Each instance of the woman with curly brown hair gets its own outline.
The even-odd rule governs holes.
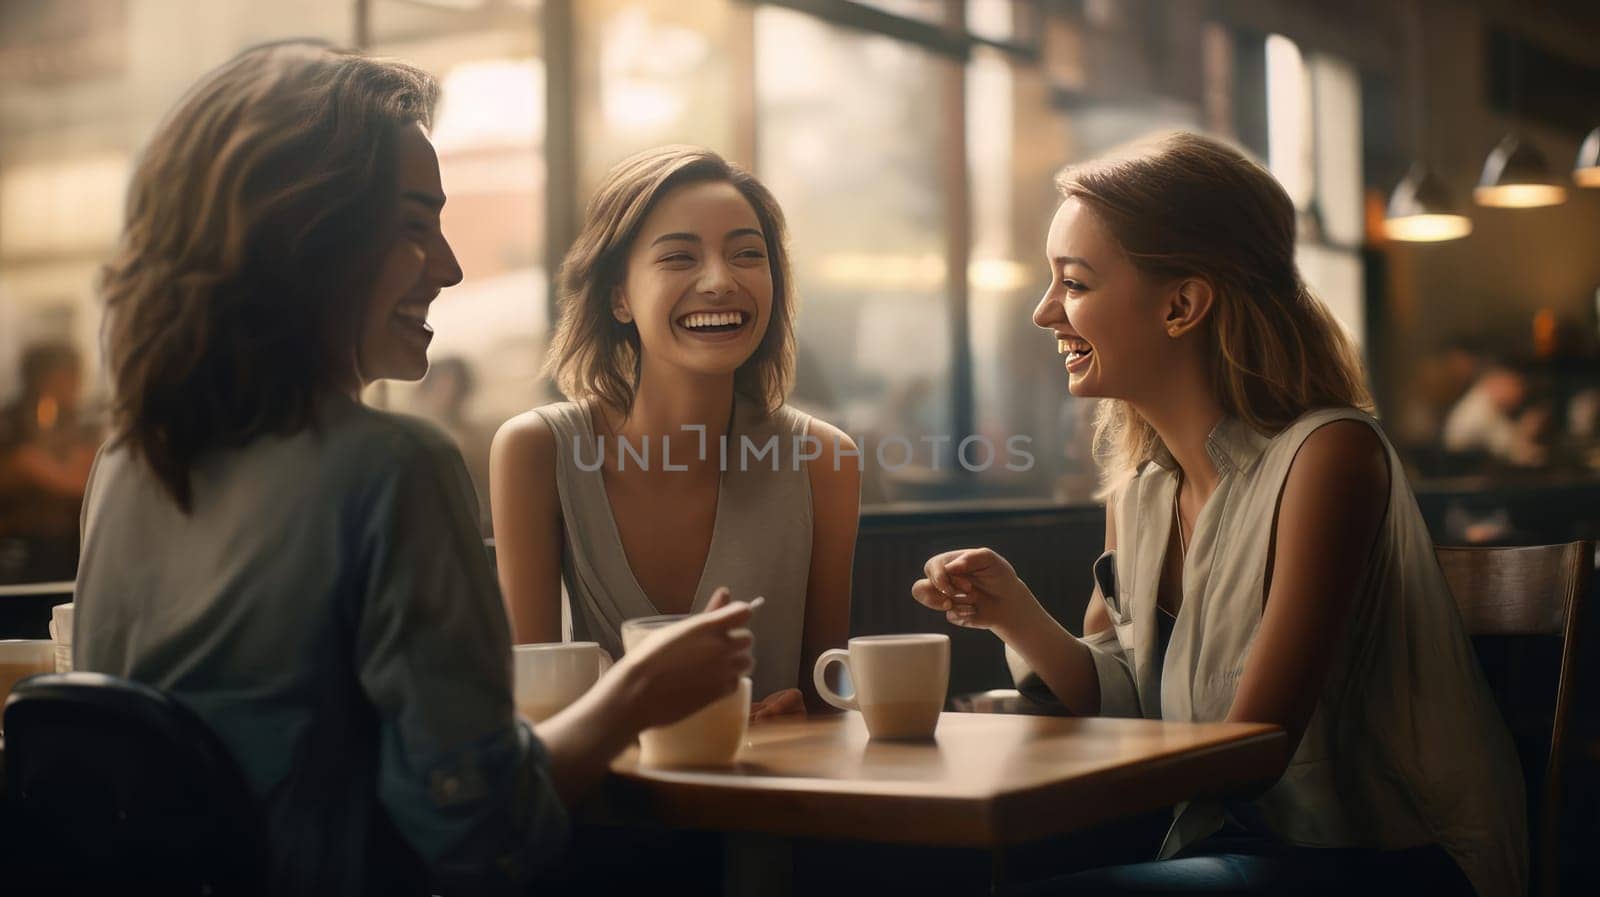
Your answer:
[[[104,279],[115,435],[97,459],[85,502],[83,554],[77,584],[75,665],[157,686],[198,712],[234,754],[264,809],[271,864],[267,894],[431,893],[430,888],[502,889],[524,881],[563,846],[567,802],[602,775],[610,759],[643,728],[674,720],[733,690],[749,665],[748,606],[718,596],[707,612],[660,634],[624,659],[570,708],[533,728],[512,711],[510,630],[478,532],[475,499],[461,458],[436,427],[362,406],[361,388],[381,378],[418,380],[428,368],[428,306],[463,274],[438,223],[445,197],[427,129],[437,94],[433,78],[407,65],[297,42],[249,50],[201,80],[163,124],[134,173],[121,249]]]
[[[1052,281],[1033,319],[1055,337],[1074,397],[1101,397],[1099,430],[1108,498],[1106,540],[1080,639],[1052,619],[1006,561],[988,548],[954,551],[931,557],[912,595],[958,625],[989,629],[1002,639],[1019,679],[1034,675],[1073,713],[1203,722],[1226,720],[1277,724],[1288,731],[1291,757],[1271,788],[1251,800],[1181,805],[1157,861],[1084,873],[1039,886],[1038,893],[1381,893],[1521,894],[1526,877],[1523,793],[1515,752],[1482,677],[1398,458],[1374,419],[1355,347],[1295,269],[1295,207],[1268,171],[1219,141],[1177,133],[1123,155],[1069,168],[1057,181],[1064,198],[1044,243]]]

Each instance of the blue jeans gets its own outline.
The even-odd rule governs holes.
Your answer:
[[[1454,861],[1437,845],[1390,851],[1349,848],[1309,848],[1286,844],[1267,836],[1234,830],[1203,839],[1172,859],[1097,868],[1023,884],[1003,892],[1014,897],[1079,897],[1083,895],[1205,895],[1209,897],[1228,895],[1348,895],[1352,897],[1377,897],[1390,894],[1425,895],[1432,897],[1475,897],[1474,889]]]

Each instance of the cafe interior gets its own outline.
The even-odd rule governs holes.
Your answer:
[[[171,694],[89,675],[73,645],[86,484],[116,408],[101,282],[124,234],[129,185],[146,147],[191,85],[248,47],[301,38],[406,62],[436,77],[440,95],[428,134],[447,196],[438,221],[464,276],[431,307],[427,375],[363,384],[361,405],[425,420],[458,450],[474,492],[489,581],[508,582],[491,487],[491,446],[508,419],[564,398],[548,366],[561,319],[561,263],[583,230],[590,201],[619,160],[668,143],[705,146],[761,179],[784,210],[797,312],[792,407],[847,433],[860,449],[859,520],[848,577],[848,630],[799,677],[838,709],[748,722],[721,759],[675,762],[660,726],[625,746],[584,796],[566,803],[573,852],[606,850],[612,859],[524,893],[1124,893],[1027,886],[1097,862],[1153,860],[1178,807],[1263,794],[1285,770],[1284,729],[1252,720],[1185,722],[1076,715],[988,630],[955,623],[911,597],[935,556],[980,545],[1002,554],[1061,628],[1083,636],[1108,528],[1093,397],[1073,395],[1035,312],[1054,275],[1044,242],[1061,202],[1056,173],[1173,130],[1211,136],[1265,167],[1294,204],[1297,270],[1359,351],[1377,419],[1398,460],[1483,679],[1516,749],[1526,814],[1522,886],[1527,894],[1600,894],[1600,868],[1586,849],[1600,833],[1600,619],[1590,612],[1600,530],[1600,7],[1587,0],[325,0],[5,0],[0,3],[0,651],[6,768],[0,790],[0,893],[67,893],[83,868],[119,871],[133,894],[154,864],[195,893],[269,893],[261,796],[242,783],[229,750]],[[934,729],[910,722],[911,739],[862,710],[881,671],[934,688]],[[46,872],[16,873],[24,854],[58,857]],[[425,877],[414,892],[471,893]],[[1310,887],[1226,893],[1332,893]],[[528,674],[517,652],[517,707]]]

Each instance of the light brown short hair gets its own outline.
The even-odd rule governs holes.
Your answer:
[[[796,306],[783,212],[769,190],[752,175],[707,148],[672,144],[641,152],[621,162],[610,171],[588,204],[583,228],[562,263],[559,278],[559,319],[545,368],[569,400],[598,399],[624,412],[631,408],[637,387],[641,361],[638,328],[618,322],[612,314],[613,293],[626,276],[626,258],[646,218],[660,200],[674,188],[694,183],[728,183],[737,188],[754,210],[763,232],[773,281],[772,315],[761,344],[735,373],[735,389],[770,413],[784,402],[792,384],[795,355],[794,311]]]

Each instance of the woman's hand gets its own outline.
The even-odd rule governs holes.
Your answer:
[[[636,730],[672,723],[737,689],[740,679],[752,669],[753,634],[747,627],[753,612],[749,603],[731,601],[728,589],[718,589],[704,611],[653,634],[625,654],[612,673],[627,683],[626,689]]]
[[[1026,626],[1032,617],[1044,611],[1037,599],[1020,579],[1008,561],[987,547],[951,551],[931,557],[925,565],[925,578],[916,582],[912,589],[913,598],[927,607],[944,612],[948,621],[954,625],[993,630],[1004,638],[1006,632]]]
[[[652,634],[623,656],[601,679],[572,705],[534,727],[549,751],[555,785],[569,806],[604,775],[612,758],[645,728],[672,723],[732,692],[752,667],[753,636],[747,626],[753,612],[749,603],[731,601],[727,589],[719,589],[703,612]]]
[[[753,704],[751,708],[750,718],[752,722],[762,719],[790,715],[804,715],[806,711],[802,692],[796,687],[776,692]]]

